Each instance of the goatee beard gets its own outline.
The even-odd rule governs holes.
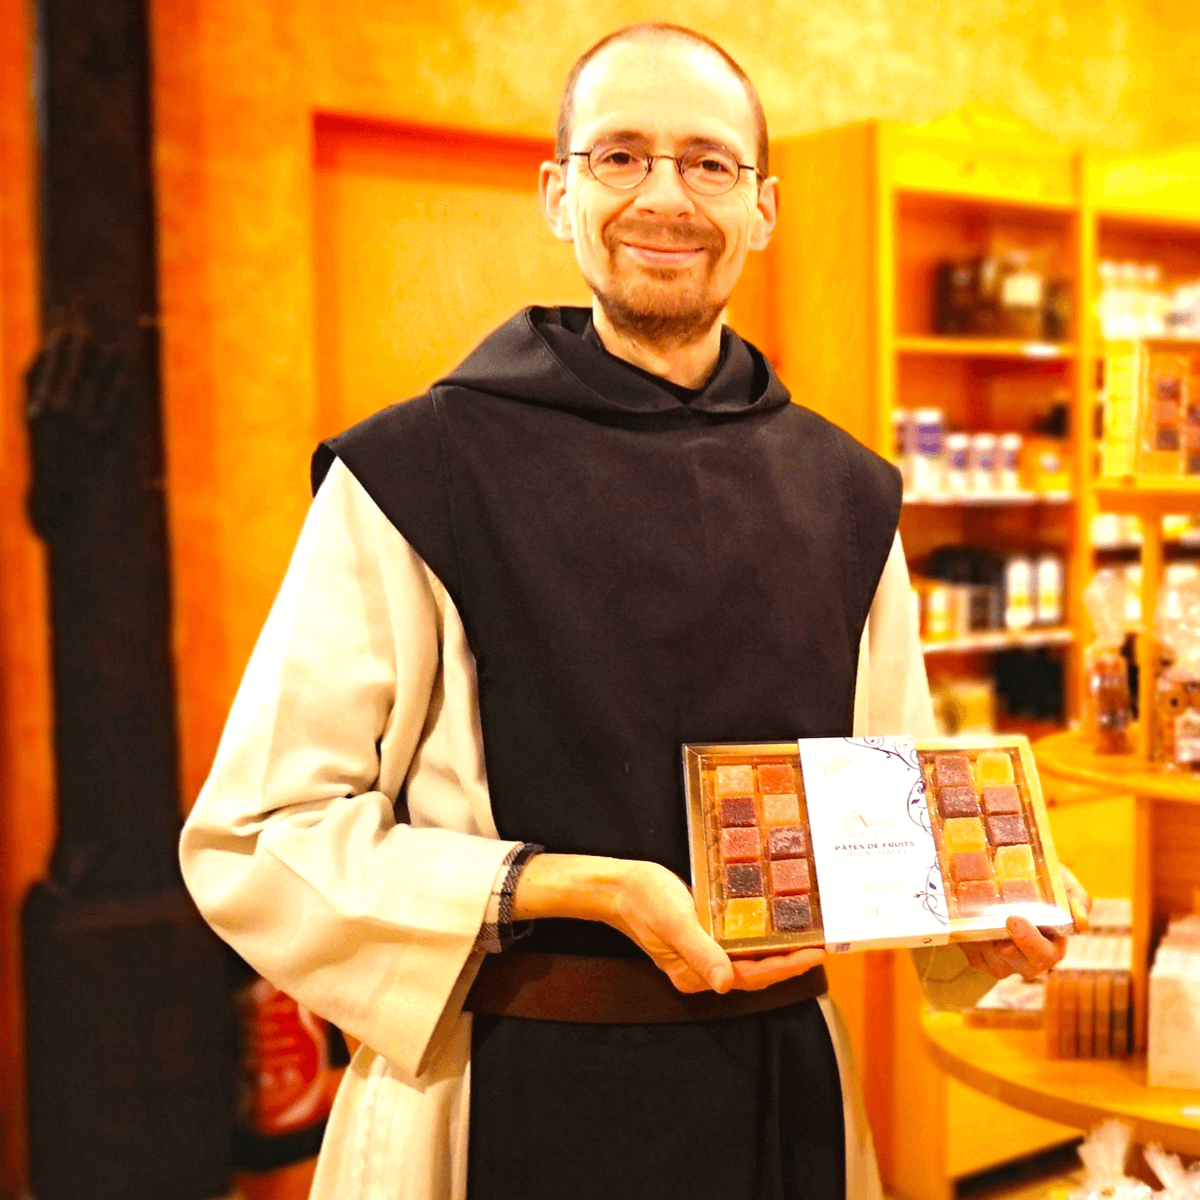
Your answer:
[[[690,345],[702,340],[719,320],[726,305],[688,295],[672,298],[666,303],[650,301],[640,304],[632,297],[602,293],[592,288],[601,308],[615,331],[661,349]]]
[[[702,340],[719,320],[727,297],[718,301],[705,291],[708,279],[688,284],[680,291],[656,287],[654,280],[668,285],[678,274],[672,267],[647,272],[649,278],[622,278],[616,270],[616,259],[622,239],[645,240],[646,244],[661,246],[700,247],[705,251],[708,276],[723,251],[725,242],[719,230],[699,222],[665,222],[626,215],[610,224],[604,231],[604,242],[616,273],[611,290],[604,294],[589,280],[601,308],[615,331],[662,350],[690,345]]]

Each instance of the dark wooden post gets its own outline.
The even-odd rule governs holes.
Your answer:
[[[31,515],[48,548],[50,566],[59,830],[50,877],[31,891],[24,915],[32,1185],[38,1200],[196,1200],[228,1190],[232,1108],[231,1012],[221,947],[199,918],[179,879],[176,855],[179,814],[160,404],[147,15],[144,0],[40,0],[38,7],[38,88],[44,347],[28,374],[28,415],[34,463]]]

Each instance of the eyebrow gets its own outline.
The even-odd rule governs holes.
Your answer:
[[[631,130],[623,130],[602,134],[594,140],[593,147],[609,141],[624,141],[647,145],[652,139],[642,132]],[[740,160],[740,153],[727,144],[715,139],[696,135],[684,141],[682,148],[686,150],[697,148],[708,148],[721,150],[732,155]]]

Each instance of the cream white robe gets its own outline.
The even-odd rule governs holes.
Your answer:
[[[311,508],[286,576],[239,687],[212,770],[182,833],[181,860],[186,883],[206,919],[264,977],[362,1042],[336,1098],[312,1194],[316,1200],[461,1200],[465,1191],[471,1017],[460,1006],[482,957],[474,947],[494,880],[513,843],[499,840],[489,802],[472,657],[455,607],[434,575],[339,461],[334,463]],[[932,729],[932,712],[904,557],[897,537],[873,602],[861,649],[854,717],[857,733],[923,733]],[[822,999],[842,1074],[847,1136],[848,1197],[877,1200],[881,1191],[847,1039],[832,1002]],[[969,970],[960,951],[950,948],[919,959],[928,994],[943,1007],[970,1002],[994,981]],[[397,823],[392,809],[404,786],[408,820]]]

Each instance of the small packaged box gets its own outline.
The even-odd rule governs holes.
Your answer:
[[[815,738],[786,743],[684,745],[683,752],[694,894],[702,926],[732,955],[755,955],[820,945],[834,951],[1002,939],[1009,915],[1022,915],[1042,929],[1068,933],[1073,926],[1028,739],[1017,735],[953,739],[890,737]]]

